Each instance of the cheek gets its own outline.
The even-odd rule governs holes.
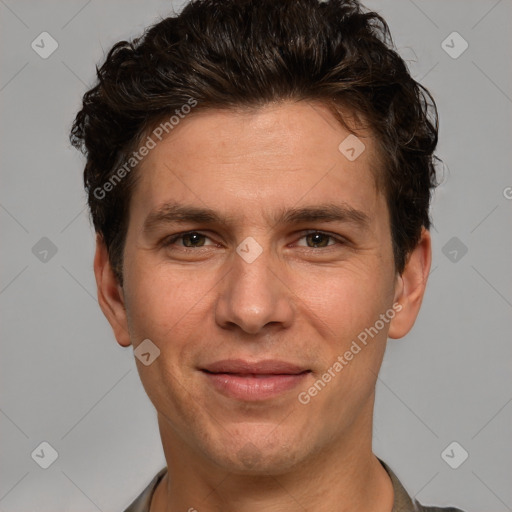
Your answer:
[[[181,340],[175,333],[191,322],[199,322],[207,303],[208,293],[214,285],[215,281],[211,275],[201,275],[197,272],[192,273],[190,268],[183,270],[151,264],[143,260],[135,261],[127,283],[127,288],[129,299],[128,308],[134,335],[159,339],[163,342],[171,335],[177,341]]]
[[[390,270],[375,263],[367,264],[348,264],[337,269],[329,268],[317,269],[306,277],[302,276],[296,283],[296,295],[305,306],[303,313],[316,320],[317,329],[323,334],[326,340],[330,340],[335,350],[340,350],[363,330],[375,323],[381,313],[385,312],[390,306],[393,295],[393,288],[391,280],[387,277]]]
[[[365,267],[365,272],[355,268],[338,273],[336,278],[330,280],[329,285],[324,293],[308,296],[309,308],[319,320],[318,324],[323,326],[325,335],[319,346],[318,358],[321,362],[315,379],[328,379],[324,392],[309,388],[316,397],[311,402],[320,414],[328,410],[334,425],[342,424],[366,403],[373,393],[375,382],[385,350],[389,323],[379,319],[391,308],[393,289],[383,269],[370,271],[370,267]],[[317,385],[317,389],[323,389],[322,385]]]
[[[190,280],[190,269],[186,269],[187,277],[175,269],[166,271],[162,266],[150,266],[140,261],[137,269],[133,269],[127,280],[128,299],[127,312],[131,328],[130,332],[135,346],[145,339],[149,339],[158,347],[160,354],[148,367],[136,360],[141,381],[149,398],[159,411],[165,403],[165,413],[168,418],[188,417],[199,412],[195,410],[193,371],[191,372],[195,352],[190,347],[196,347],[199,341],[200,326],[204,324],[205,317],[208,306],[208,292],[214,284],[208,281],[194,278]]]
[[[205,350],[206,343],[205,332],[211,332],[212,296],[219,278],[210,271],[192,273],[191,269],[166,268],[162,265],[152,266],[141,261],[136,272],[130,273],[129,290],[130,302],[127,310],[130,326],[130,332],[135,346],[147,337],[159,348],[160,354],[150,366],[146,367],[137,361],[141,378],[147,393],[154,404],[166,403],[181,410],[185,407],[195,389],[194,372],[198,352]]]

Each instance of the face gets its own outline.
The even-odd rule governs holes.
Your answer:
[[[399,325],[401,315],[409,315],[404,297],[403,278],[395,273],[387,205],[375,179],[379,160],[372,137],[359,138],[366,148],[354,161],[338,149],[348,134],[323,105],[296,101],[244,113],[213,110],[191,114],[149,153],[139,170],[140,178],[132,196],[124,257],[124,283],[118,305],[111,297],[100,301],[120,344],[137,346],[148,338],[161,353],[148,367],[136,359],[141,381],[167,430],[168,442],[188,446],[193,453],[230,471],[278,473],[370,430],[374,388],[390,328],[408,330]],[[101,257],[97,256],[97,277]]]

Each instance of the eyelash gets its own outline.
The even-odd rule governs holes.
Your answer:
[[[320,249],[326,249],[331,248],[335,245],[344,245],[348,242],[341,237],[331,234],[331,233],[318,230],[311,230],[303,233],[299,240],[309,235],[314,234],[320,234],[328,237],[336,242],[336,244],[327,245],[326,247],[303,247],[303,249],[316,251]],[[174,245],[175,242],[187,235],[196,234],[209,238],[206,234],[202,233],[199,231],[189,231],[174,235],[163,240],[162,247],[168,247]],[[180,247],[180,250],[187,252],[190,251],[197,251],[195,250],[205,248],[203,247]]]

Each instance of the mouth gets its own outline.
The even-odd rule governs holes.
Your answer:
[[[247,401],[254,401],[263,400],[275,397],[293,389],[303,382],[311,370],[303,367],[279,360],[266,360],[252,363],[242,360],[225,360],[216,362],[201,369],[210,385],[218,392],[230,398]]]

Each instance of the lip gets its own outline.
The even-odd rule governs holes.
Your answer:
[[[208,365],[200,369],[213,373],[250,374],[280,375],[287,374],[289,375],[298,374],[308,370],[308,368],[303,367],[279,360],[271,359],[254,362],[246,361],[242,359],[228,359],[218,361]]]
[[[255,362],[250,362],[239,359],[216,361],[201,370],[210,384],[220,393],[231,398],[248,401],[255,401],[268,399],[282,394],[298,386],[307,376],[312,371],[306,368],[280,360],[266,360]]]

